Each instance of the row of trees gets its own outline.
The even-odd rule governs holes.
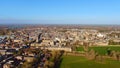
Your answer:
[[[97,60],[102,61],[106,58],[102,57],[104,56],[98,53],[94,50],[89,48],[89,47],[85,42],[85,45],[83,46],[85,53],[85,57],[91,60]],[[106,56],[116,60],[120,61],[120,52],[118,51],[114,51],[109,48],[106,49],[107,53]]]
[[[37,55],[36,58],[31,59],[31,61],[26,61],[20,66],[18,67],[21,68],[35,68],[33,67],[38,68],[42,67],[40,66],[42,61],[43,64],[44,62],[43,67],[46,68],[59,68],[60,64],[62,60],[62,56],[64,52],[65,51],[51,51],[45,50],[41,51],[40,49],[33,50],[27,49],[28,52],[35,53]],[[43,57],[47,59],[43,62],[42,57],[41,59],[41,54],[47,55],[51,55],[51,56],[47,58],[47,56]],[[23,50],[21,50],[16,54],[22,54],[23,52]]]

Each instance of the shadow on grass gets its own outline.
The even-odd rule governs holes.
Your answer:
[[[64,51],[61,51],[61,55],[60,55],[58,60],[56,61],[55,62],[54,68],[60,68],[63,58],[62,55],[63,57]]]

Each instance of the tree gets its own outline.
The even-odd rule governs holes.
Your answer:
[[[32,67],[32,63],[25,61],[27,62],[23,62],[25,63],[20,67],[23,68],[31,68]]]

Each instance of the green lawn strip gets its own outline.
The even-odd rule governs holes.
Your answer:
[[[81,47],[83,46],[79,47],[75,50],[80,51],[84,51],[83,47]]]
[[[96,61],[88,60],[86,58],[78,56],[63,56],[63,60],[61,64],[61,67],[59,68],[119,68],[120,66],[120,62],[112,60],[108,60],[108,59],[103,62],[105,63],[100,63]]]
[[[108,47],[111,51],[115,50],[113,51],[120,51],[120,46],[92,46],[94,47],[90,47],[89,50],[93,49],[94,50],[99,54],[104,55],[108,54],[107,53],[107,51]],[[77,51],[84,51],[83,47],[79,47],[78,46]]]

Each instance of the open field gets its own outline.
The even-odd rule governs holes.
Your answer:
[[[63,56],[63,60],[61,64],[60,68],[119,68],[120,66],[120,62],[118,61],[107,59],[101,62],[99,62],[92,60],[87,60],[86,58],[78,56]]]
[[[107,54],[107,51],[108,47],[111,51],[115,50],[113,51],[119,51],[120,53],[120,46],[92,46],[94,47],[89,47],[89,51],[91,49],[95,50],[98,54],[105,55]],[[78,46],[77,51],[84,51],[83,47],[79,47]]]

